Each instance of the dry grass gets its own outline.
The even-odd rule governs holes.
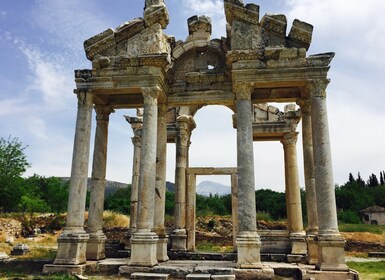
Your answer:
[[[130,220],[128,216],[118,213],[111,211],[104,211],[103,214],[103,227],[128,227],[129,225]]]
[[[378,234],[371,233],[365,232],[343,232],[341,233],[347,241],[348,240],[349,240],[361,242],[374,243],[385,244],[385,236],[383,233],[382,235]]]

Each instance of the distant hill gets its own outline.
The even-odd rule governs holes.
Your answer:
[[[197,185],[196,192],[199,194],[206,196],[217,194],[221,196],[229,194],[231,194],[231,187],[218,183],[210,181],[203,181]]]
[[[118,182],[114,181],[106,180],[106,184],[105,197],[106,197],[113,194],[118,190],[120,189],[127,188],[129,184],[125,183]],[[166,189],[171,192],[174,192],[175,186],[175,184],[167,181],[166,184]],[[88,178],[87,189],[90,190],[91,184],[91,178]],[[58,177],[64,181],[69,181],[70,179],[70,177]]]

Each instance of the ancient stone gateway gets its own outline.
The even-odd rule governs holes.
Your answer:
[[[170,20],[164,0],[146,1],[143,17],[125,23],[114,30],[109,29],[85,41],[84,46],[87,57],[92,63],[92,70],[75,70],[76,92],[78,99],[78,107],[66,227],[58,239],[58,252],[53,264],[45,266],[44,271],[48,273],[60,271],[83,273],[88,260],[101,260],[105,258],[104,248],[106,238],[102,230],[102,217],[106,169],[108,125],[110,113],[123,108],[139,109],[137,117],[126,117],[134,130],[134,159],[133,164],[131,224],[131,258],[124,261],[125,267],[120,271],[147,271],[151,268],[162,267],[162,263],[173,265],[168,259],[167,242],[170,237],[173,251],[182,252],[193,248],[190,240],[192,224],[188,219],[192,204],[192,188],[186,183],[193,180],[194,169],[189,169],[188,162],[189,139],[195,126],[193,116],[202,106],[221,105],[229,107],[234,113],[234,126],[237,130],[237,176],[231,176],[238,190],[238,201],[236,225],[237,262],[225,264],[236,275],[273,279],[275,271],[260,260],[265,244],[273,244],[279,239],[269,239],[257,230],[254,173],[253,141],[281,141],[284,148],[288,222],[289,228],[286,235],[291,255],[298,256],[308,255],[309,266],[298,268],[304,279],[321,279],[326,273],[330,279],[354,279],[354,275],[345,264],[344,240],[338,230],[326,105],[327,75],[334,53],[306,55],[311,42],[313,26],[295,19],[288,34],[285,15],[266,15],[259,20],[259,5],[245,4],[240,0],[223,0],[227,24],[227,38],[211,39],[211,20],[204,16],[194,16],[188,19],[189,35],[185,41],[177,41],[163,32]],[[174,229],[169,237],[164,226],[166,142],[174,142],[176,146],[175,194]],[[305,233],[302,223],[295,146],[297,137],[296,126],[301,117],[309,227]],[[84,231],[84,217],[91,131],[92,108],[95,108],[97,121],[92,171],[92,185],[88,228]],[[285,112],[276,112],[268,102],[296,103],[301,110],[297,110],[290,105]]]

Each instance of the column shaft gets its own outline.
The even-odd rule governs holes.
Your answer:
[[[165,104],[161,104],[158,109],[158,113],[157,136],[158,136],[157,143],[156,177],[155,194],[155,213],[154,222],[155,232],[159,238],[157,250],[157,257],[158,261],[168,261],[167,250],[167,243],[168,237],[166,233],[164,224],[165,218],[165,207],[166,185],[166,165],[167,143],[167,107]]]
[[[287,191],[286,201],[288,210],[289,230],[292,232],[299,232],[303,231],[303,224],[301,204],[301,198],[298,175],[298,170],[296,149],[297,133],[289,133],[284,135],[284,139],[282,141],[284,149],[285,167],[285,171],[286,193]]]
[[[139,133],[136,131],[134,133],[134,137],[132,137],[132,142],[134,146],[133,157],[132,176],[131,191],[131,195],[130,202],[131,200],[130,211],[130,225],[129,225],[131,233],[135,232],[135,231],[137,227],[137,220],[138,198],[139,179],[140,175],[140,165],[141,143],[141,136],[137,134]]]
[[[186,205],[187,213],[186,227],[187,231],[187,250],[190,251],[195,251],[195,234],[196,212],[196,174],[189,174],[188,176],[187,191],[187,201]]]
[[[310,92],[311,100],[311,110],[312,128],[313,148],[315,171],[315,181],[319,227],[318,244],[319,259],[318,260],[317,268],[321,270],[349,270],[345,263],[344,240],[339,232],[338,227],[336,205],[330,144],[325,90],[329,80],[314,80],[308,82],[308,88]]]
[[[108,146],[108,131],[109,115],[112,111],[112,109],[108,107],[96,106],[95,110],[97,115],[96,117],[97,123],[95,135],[93,160],[90,202],[88,222],[87,232],[90,234],[90,239],[87,245],[87,259],[92,260],[97,260],[105,258],[105,252],[104,248],[106,237],[102,230],[103,221],[104,201],[105,196],[106,176],[107,144]]]
[[[156,176],[156,158],[157,136],[157,118],[158,112],[157,99],[160,89],[155,86],[150,88],[142,88],[144,100],[143,126],[142,131],[142,141],[140,161],[140,173],[138,197],[137,229],[131,240],[131,254],[130,265],[151,267],[157,264],[156,251],[158,238],[156,234],[152,232],[154,225],[155,182]]]
[[[64,230],[58,239],[58,251],[55,259],[54,264],[73,265],[81,264],[86,262],[86,242],[90,236],[84,232],[84,217],[86,197],[87,187],[90,141],[92,108],[92,93],[86,92],[78,92],[78,107],[74,145],[72,163],[70,184],[66,225]]]
[[[239,232],[237,236],[238,259],[237,266],[243,268],[261,268],[260,251],[260,238],[257,232],[256,215],[255,187],[254,178],[254,163],[252,125],[252,108],[251,99],[252,87],[245,84],[235,86],[237,118],[237,155],[238,177],[238,228]]]

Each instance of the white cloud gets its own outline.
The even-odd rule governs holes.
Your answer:
[[[185,8],[184,13],[189,16],[193,14],[201,15],[205,15],[210,17],[212,21],[212,27],[213,31],[212,36],[214,38],[219,38],[222,36],[226,36],[226,22],[224,13],[223,0],[183,0],[183,4]]]
[[[5,11],[0,11],[0,20],[5,19],[6,19],[7,15],[7,12]]]

